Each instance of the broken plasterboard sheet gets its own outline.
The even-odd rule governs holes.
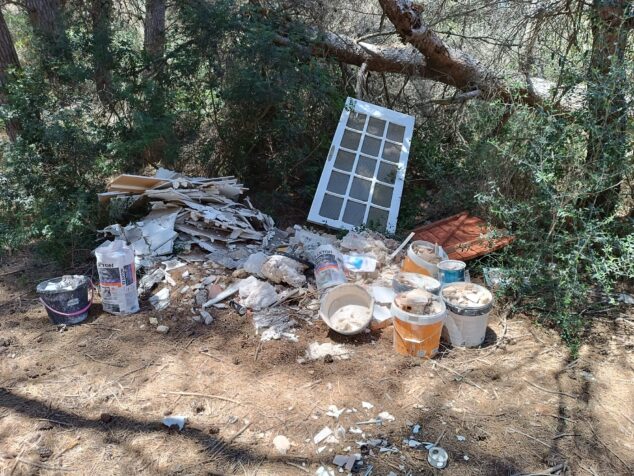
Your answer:
[[[149,189],[152,189],[157,186],[163,185],[170,182],[160,178],[126,174],[122,174],[111,181],[107,188],[109,192],[126,192],[141,193]]]
[[[258,252],[250,255],[244,264],[244,270],[248,273],[260,277],[264,277],[262,274],[262,267],[269,257],[262,252]]]
[[[380,229],[393,233],[396,226],[414,123],[414,117],[348,97],[341,115],[308,217],[309,221],[338,229],[352,229],[359,226],[371,224]]]

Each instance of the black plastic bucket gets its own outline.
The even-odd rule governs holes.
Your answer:
[[[75,275],[55,278],[42,282],[37,285],[37,292],[40,296],[40,300],[45,307],[51,321],[56,324],[61,324],[70,325],[77,324],[85,320],[93,300],[93,293],[91,280],[87,276]],[[91,291],[89,300],[89,287]]]

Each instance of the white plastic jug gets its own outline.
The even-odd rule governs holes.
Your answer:
[[[103,309],[107,312],[118,315],[135,313],[139,311],[136,275],[133,250],[122,240],[106,241],[95,250],[99,280],[99,285],[102,301]]]

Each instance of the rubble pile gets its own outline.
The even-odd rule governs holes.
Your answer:
[[[433,315],[442,312],[443,306],[438,296],[435,295],[424,289],[419,288],[396,295],[394,301],[397,306],[404,311],[411,314],[422,315]]]

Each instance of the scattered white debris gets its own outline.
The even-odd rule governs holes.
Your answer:
[[[287,437],[286,437],[282,435],[277,435],[273,440],[273,444],[278,453],[283,454],[283,455],[287,453],[291,446],[290,442]]]
[[[418,448],[418,447],[423,445],[423,443],[414,439],[407,439],[409,440],[404,440],[404,444],[405,444],[411,448]]]
[[[336,405],[331,405],[328,407],[328,411],[325,415],[330,416],[338,420],[341,415],[345,410],[345,408],[338,409]]]
[[[619,293],[617,299],[617,300],[626,304],[633,305],[634,303],[634,298],[631,294],[623,293]]]
[[[305,357],[298,359],[298,363],[322,359],[329,355],[335,360],[346,360],[350,358],[351,352],[342,344],[338,344],[326,343],[320,344],[316,342],[311,343],[306,351]]]
[[[382,412],[376,417],[379,419],[383,421],[394,421],[395,419],[395,417],[386,411]]]
[[[149,320],[149,322],[150,324],[155,326],[158,325],[158,318],[154,317],[150,317]]]
[[[227,298],[238,292],[242,281],[237,281],[229,286],[222,292],[215,297],[211,299],[204,303],[202,307],[205,308],[214,305],[214,306],[222,301]]]
[[[279,307],[275,307],[254,313],[253,318],[253,322],[256,330],[256,334],[261,334],[260,341],[278,340],[284,338],[294,342],[298,340],[297,336],[292,331],[296,324],[296,321],[290,318],[286,309]]]
[[[166,272],[186,266],[186,264],[178,259],[175,258],[168,261],[163,261],[162,263],[165,267]]]
[[[182,278],[184,279],[188,279],[190,276],[190,272],[186,270],[187,271],[184,271],[181,275]]]
[[[169,331],[169,327],[165,325],[160,325],[156,327],[156,331],[162,334],[167,334]]]
[[[469,461],[469,459],[470,459],[468,455],[465,454],[463,457],[463,458],[465,461]]]
[[[367,410],[374,408],[374,405],[368,402],[364,401],[363,400],[361,404],[363,409],[369,409]]]
[[[149,298],[150,305],[151,303],[155,310],[159,311],[166,308],[170,303],[170,293],[168,287],[162,289]]]
[[[163,424],[169,428],[172,428],[173,426],[177,426],[180,432],[181,431],[182,431],[186,423],[187,419],[186,417],[173,415],[174,416],[169,416],[164,418],[162,421]]]
[[[457,441],[463,442],[467,439],[465,437],[461,435],[457,435],[456,437]]]
[[[278,300],[278,296],[273,286],[267,282],[259,280],[253,276],[242,280],[239,286],[239,294],[242,300],[242,304],[246,307],[256,310],[260,310],[270,306]],[[222,292],[219,296],[223,294]]]
[[[351,433],[356,434],[362,434],[363,432],[360,428],[356,427],[350,427],[348,431]]]
[[[372,295],[377,303],[384,304],[390,304],[394,301],[395,294],[394,290],[390,287],[376,286],[372,286],[371,291]]]
[[[291,258],[279,255],[273,255],[265,262],[261,268],[261,274],[274,283],[286,283],[297,288],[306,285],[306,278],[303,273],[306,266]]]
[[[326,439],[330,436],[333,435],[333,431],[328,427],[324,427],[321,431],[314,436],[313,441],[316,445],[317,445]]]
[[[415,424],[412,430],[413,435],[414,434],[418,434],[420,432],[421,426],[419,424]]]
[[[181,287],[180,294],[184,294],[188,292],[190,290],[190,286],[184,286],[182,289]]]

